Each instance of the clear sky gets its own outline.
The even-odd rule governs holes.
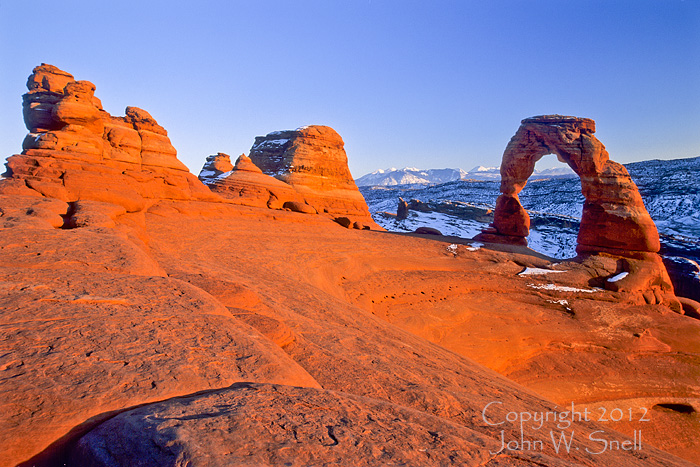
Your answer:
[[[0,0],[0,159],[19,151],[26,131],[21,117],[21,95],[33,67],[45,61],[95,84],[106,111],[122,116],[127,105],[142,107],[167,129],[181,160],[197,174],[207,154],[225,152],[234,156],[249,151],[255,136],[313,123],[334,127],[344,139],[352,173],[357,177],[379,168],[411,166],[423,168],[498,166],[505,146],[523,118],[552,113],[589,117],[597,120],[597,136],[606,146],[612,159],[623,163],[654,158],[668,159],[700,155],[700,0],[506,0],[420,1],[348,0],[150,1],[146,0],[88,1]]]

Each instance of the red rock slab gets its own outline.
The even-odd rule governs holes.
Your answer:
[[[361,466],[394,465],[439,466],[491,465],[493,459],[504,465],[575,465],[545,455],[523,452],[498,454],[500,443],[479,432],[434,416],[386,402],[333,391],[266,384],[239,383],[228,389],[218,390],[195,396],[173,399],[122,413],[99,426],[80,439],[70,458],[72,463],[88,467],[110,467],[138,465],[178,465],[185,462],[203,466],[242,465],[283,465],[288,466],[333,465]]]

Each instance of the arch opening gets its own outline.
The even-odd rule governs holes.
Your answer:
[[[534,172],[528,179],[527,183],[518,196],[521,204],[530,217],[530,230],[526,239],[529,246],[536,251],[557,259],[566,259],[576,257],[577,239],[584,200],[581,191],[580,179],[566,162],[561,160],[560,156],[552,153],[543,156],[535,163]]]

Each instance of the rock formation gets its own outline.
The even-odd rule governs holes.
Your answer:
[[[199,177],[212,191],[238,204],[276,209],[288,208],[299,212],[316,213],[316,210],[309,206],[305,209],[299,207],[305,204],[302,195],[295,190],[291,185],[263,173],[248,157],[243,154],[237,159],[235,166],[231,165],[228,155],[220,153],[215,156],[209,156]],[[232,168],[225,172],[220,171],[230,166]]]
[[[112,145],[110,137],[95,140],[97,120],[87,115],[81,123],[59,111],[71,124],[29,113],[33,127],[47,142],[55,137],[55,149],[30,149],[12,161],[29,161],[0,185],[0,467],[75,465],[347,465],[451,465],[679,467],[689,464],[653,446],[700,462],[699,435],[700,322],[648,305],[630,306],[611,290],[588,290],[588,268],[578,263],[551,276],[521,276],[522,268],[552,267],[529,251],[510,252],[412,235],[365,235],[335,226],[325,217],[242,207],[209,193],[212,202],[184,198],[187,192],[172,184],[168,193],[149,191],[155,179],[165,183],[182,169],[145,164],[144,159],[175,165],[166,149],[138,154],[138,162],[115,161],[105,155],[105,145],[136,157],[135,143]],[[568,416],[567,430],[548,414],[565,415],[571,401],[597,409],[648,410],[651,422],[600,423]],[[135,192],[150,207],[137,212],[103,199],[132,178]],[[63,179],[91,172],[103,182],[73,201],[75,188]],[[65,72],[31,78],[44,89],[65,89],[73,81]],[[547,414],[539,428],[522,431],[524,425],[509,421],[509,414]],[[243,156],[230,172],[235,177],[263,175]],[[551,433],[575,434],[575,450],[553,446]],[[503,442],[523,436],[540,449],[503,449]],[[594,267],[615,272],[616,259],[593,255]],[[41,105],[59,106],[66,94],[34,96]],[[644,430],[643,450],[626,450],[636,429]],[[602,450],[594,435],[623,448]],[[126,116],[143,149],[143,139],[134,120]],[[224,156],[210,160],[212,166],[227,167]],[[81,103],[104,116],[91,98]],[[288,200],[282,207],[304,209]],[[145,126],[149,117],[137,112]]]
[[[402,219],[406,219],[408,216],[409,212],[409,208],[408,204],[403,198],[399,197],[397,209],[396,218],[400,220]]]
[[[354,182],[349,170],[343,140],[335,130],[326,126],[313,125],[286,131],[276,131],[261,137],[257,137],[250,151],[250,159],[266,174],[271,175],[289,184],[302,194],[306,202],[321,213],[326,213],[334,217],[344,216],[363,223],[374,225],[364,199]]]
[[[644,205],[636,186],[623,165],[610,160],[604,146],[595,136],[595,122],[591,119],[557,115],[547,115],[525,119],[507,146],[501,164],[501,194],[497,200],[493,225],[474,239],[488,242],[527,245],[530,223],[530,217],[520,203],[518,195],[525,186],[539,159],[548,154],[556,154],[560,161],[567,163],[580,178],[585,200],[578,238],[577,252],[582,255],[607,254],[627,258],[623,263],[621,272],[635,273],[622,280],[605,282],[611,290],[640,294],[650,292],[643,296],[648,303],[671,302],[679,309],[667,272],[657,253],[660,247],[658,232]]]
[[[223,174],[231,171],[234,167],[230,160],[230,155],[223,153],[218,153],[214,155],[207,156],[205,163],[198,176],[199,180],[205,183],[216,178]]]
[[[43,64],[34,69],[27,82],[28,91],[23,97],[23,116],[29,132],[24,141],[22,154],[8,157],[6,176],[16,180],[3,184],[3,190],[16,189],[23,184],[39,194],[71,202],[84,199],[114,203],[122,206],[129,212],[142,210],[154,199],[216,199],[178,159],[166,131],[147,111],[134,107],[127,107],[125,117],[113,117],[103,109],[100,100],[94,96],[95,86],[87,81],[75,81],[72,75],[51,65]]]

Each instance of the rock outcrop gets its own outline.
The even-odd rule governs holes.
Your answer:
[[[527,245],[530,223],[529,215],[520,203],[518,195],[525,186],[539,159],[548,154],[556,154],[560,161],[567,163],[580,178],[585,200],[577,243],[577,252],[582,255],[606,254],[625,258],[620,272],[637,273],[618,281],[608,281],[605,285],[613,290],[627,292],[641,296],[645,292],[656,291],[644,294],[645,301],[671,303],[675,309],[679,309],[668,274],[657,253],[660,247],[657,229],[647,211],[637,188],[624,166],[611,160],[604,146],[595,136],[595,122],[591,119],[557,115],[548,115],[523,119],[520,127],[507,146],[501,164],[501,194],[498,198],[492,226],[477,236],[476,240],[508,244]]]
[[[193,199],[212,200],[217,198],[198,181],[178,159],[166,131],[147,111],[134,107],[127,107],[125,117],[113,117],[103,109],[100,100],[94,96],[95,85],[87,81],[75,81],[72,75],[51,65],[43,64],[34,69],[27,82],[28,91],[23,97],[23,116],[29,132],[24,141],[22,154],[8,157],[6,177],[22,180],[27,187],[39,194],[69,202],[85,199],[119,204],[130,212],[143,210],[152,199]],[[2,183],[3,192],[11,186],[17,188],[18,182]]]
[[[218,153],[214,155],[207,156],[205,163],[198,176],[201,181],[205,183],[214,179],[225,173],[230,172],[234,167],[230,160],[230,155],[223,153]]]
[[[317,212],[309,205],[306,210],[299,207],[304,204],[303,196],[290,185],[282,181],[263,173],[248,157],[243,154],[237,159],[235,166],[231,165],[228,155],[220,153],[215,156],[209,156],[199,176],[202,181],[214,192],[237,204],[275,209],[289,208],[298,212]],[[230,166],[232,168],[224,173],[220,171]],[[292,209],[292,205],[297,209]]]
[[[403,198],[399,197],[396,216],[397,219],[406,219],[408,216],[409,207],[408,204]]]
[[[326,213],[334,217],[343,216],[362,223],[374,225],[365,201],[354,182],[349,170],[347,156],[344,149],[344,142],[338,133],[330,127],[314,125],[293,130],[272,132],[265,136],[257,137],[250,151],[250,160],[265,173],[289,184],[302,194],[306,202],[320,213]]]

